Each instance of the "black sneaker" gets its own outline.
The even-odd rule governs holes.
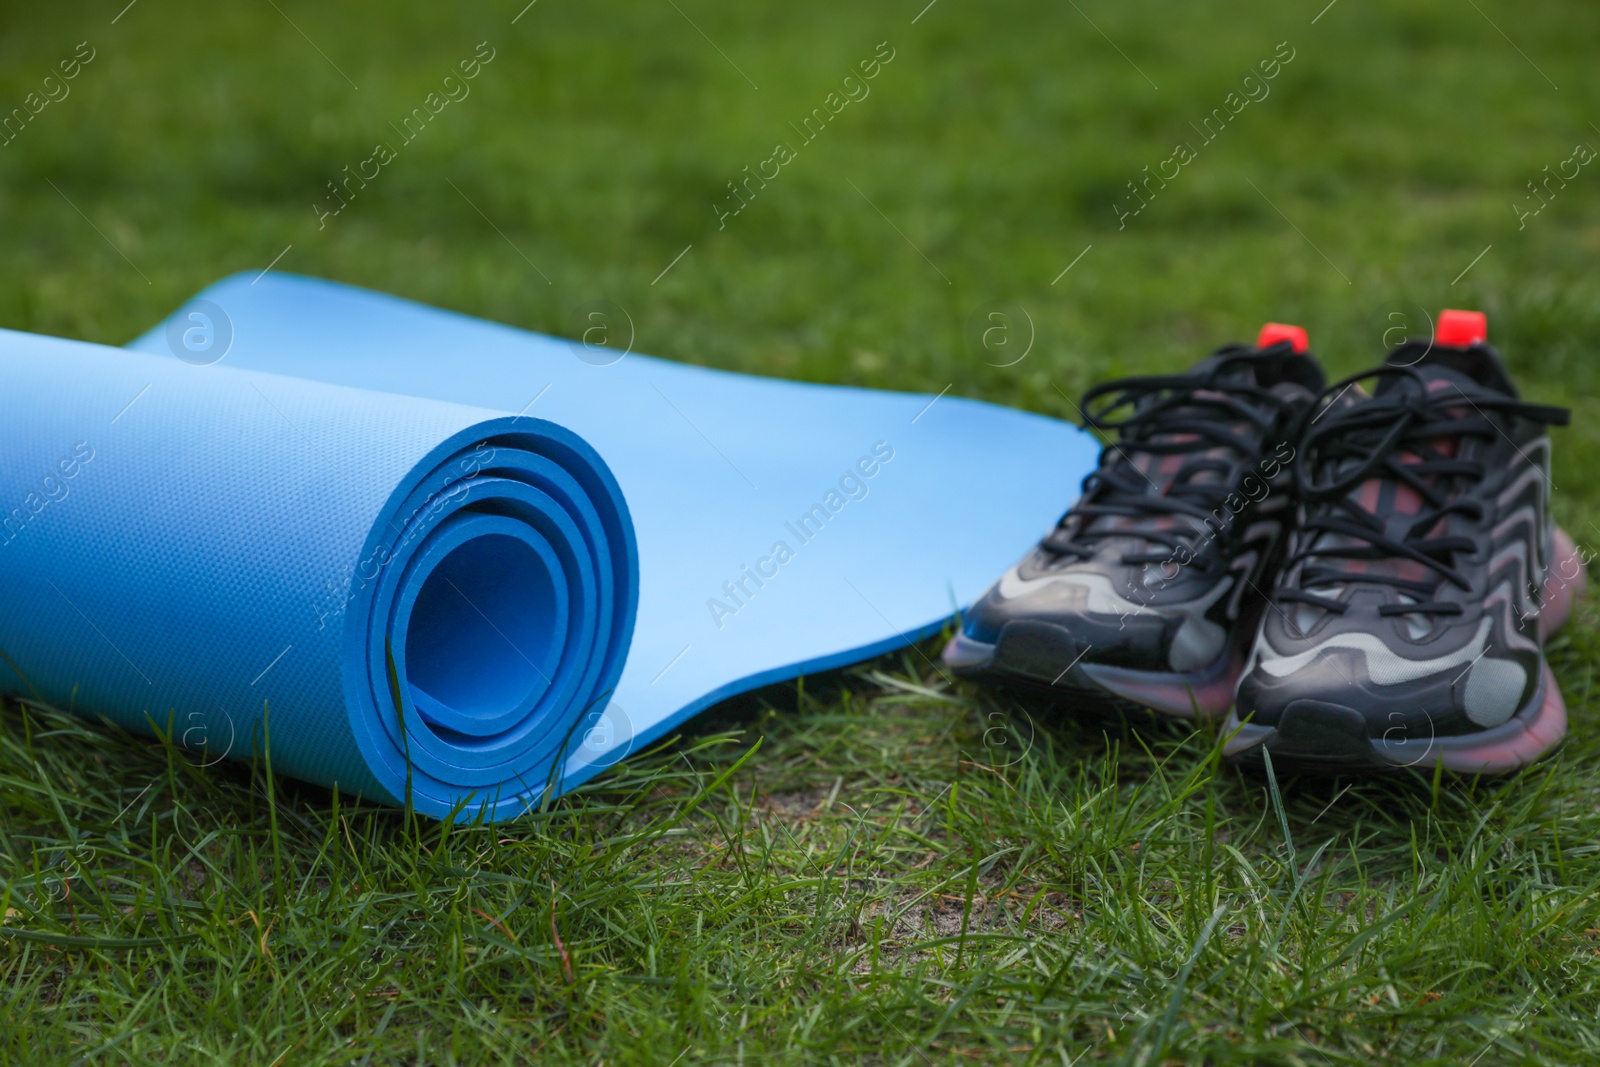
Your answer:
[[[1402,344],[1378,368],[1333,386],[1303,435],[1296,473],[1303,514],[1239,692],[1225,752],[1240,762],[1259,766],[1269,750],[1275,768],[1334,773],[1439,765],[1468,774],[1508,772],[1527,765],[1558,744],[1566,730],[1565,706],[1542,651],[1543,640],[1564,622],[1585,575],[1571,540],[1548,518],[1550,447],[1546,426],[1567,424],[1567,410],[1522,402],[1499,356],[1487,345],[1484,315],[1450,310],[1440,315],[1433,341]],[[1357,384],[1370,379],[1372,396]]]
[[[1176,718],[1219,717],[1228,710],[1265,598],[1281,554],[1292,506],[1288,490],[1295,433],[1325,382],[1300,328],[1269,323],[1253,346],[1233,345],[1220,349],[1181,375],[1124,378],[1088,390],[1081,411],[1085,426],[1116,434],[1083,484],[1083,494],[1049,534],[972,607],[942,657],[957,674],[1005,685],[1091,711],[1117,713],[1150,709]]]

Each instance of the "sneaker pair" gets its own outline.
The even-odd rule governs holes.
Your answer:
[[[1051,532],[972,607],[943,656],[954,672],[1092,711],[1227,720],[1225,752],[1234,761],[1326,773],[1377,771],[1420,765],[1470,774],[1506,773],[1529,764],[1559,743],[1566,731],[1565,705],[1543,654],[1543,641],[1565,620],[1584,581],[1584,559],[1548,516],[1550,425],[1566,425],[1568,412],[1521,400],[1477,312],[1445,311],[1430,341],[1400,344],[1379,367],[1327,387],[1300,328],[1268,323],[1253,346],[1224,346],[1183,374],[1127,378],[1093,387],[1083,400],[1082,421],[1110,438],[1080,497]]]

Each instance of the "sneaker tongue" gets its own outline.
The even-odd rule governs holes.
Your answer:
[[[1257,385],[1258,381],[1254,365],[1248,360],[1239,358],[1223,349],[1199,361],[1184,374],[1184,378],[1193,378],[1197,382],[1208,381],[1221,387]]]
[[[1441,393],[1450,394],[1460,393],[1472,397],[1485,391],[1485,386],[1469,374],[1462,370],[1443,362],[1425,362],[1416,365],[1415,369],[1423,379],[1430,396]],[[1407,387],[1406,379],[1398,376],[1390,376],[1379,381],[1374,391],[1374,396],[1382,397],[1398,389]]]
[[[1494,349],[1486,344],[1477,344],[1467,347],[1434,344],[1430,342],[1410,342],[1391,351],[1385,361],[1391,367],[1414,367],[1430,380],[1439,377],[1457,381],[1469,395],[1472,391],[1465,388],[1468,383],[1479,389],[1486,389],[1515,398],[1519,395],[1504,364]],[[1379,386],[1379,392],[1394,385],[1398,378],[1393,377]]]

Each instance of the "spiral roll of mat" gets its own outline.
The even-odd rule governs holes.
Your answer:
[[[132,731],[161,733],[206,754],[271,757],[274,770],[372,799],[404,804],[434,817],[506,817],[538,802],[556,764],[614,688],[631,640],[638,597],[638,556],[631,517],[610,468],[579,436],[553,423],[462,406],[0,332],[0,572],[0,688],[14,696],[93,711]]]

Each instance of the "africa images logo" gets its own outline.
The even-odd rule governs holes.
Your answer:
[[[886,40],[876,46],[872,57],[858,61],[859,79],[854,72],[841,80],[841,91],[829,91],[820,104],[802,118],[800,126],[790,125],[800,137],[800,148],[809,145],[853,102],[863,102],[872,91],[869,84],[898,54]],[[742,168],[745,176],[737,181],[728,181],[730,207],[714,203],[712,207],[718,218],[720,230],[725,228],[728,219],[737,215],[755,199],[759,190],[780,176],[782,169],[798,159],[799,152],[790,141],[775,144],[771,156],[758,162],[754,174],[748,164]]]
[[[188,302],[168,319],[165,328],[165,337],[169,350],[182,361],[195,366],[208,366],[221,360],[230,351],[234,336],[234,329],[230,318],[220,306],[209,300],[199,299]]]
[[[864,500],[870,492],[869,482],[895,457],[894,449],[885,439],[873,443],[870,455],[863,455],[824,493],[821,501],[815,503],[796,519],[783,524],[786,532],[798,546],[804,546],[820,535],[828,523],[852,501]],[[781,568],[795,558],[797,549],[781,537],[754,565],[742,564],[736,577],[723,583],[722,590],[725,597],[709,597],[706,603],[712,622],[719,631],[725,626],[725,618],[739,613],[769,581],[778,577]]]
[[[1237,90],[1228,92],[1221,105],[1215,107],[1201,121],[1201,126],[1190,125],[1201,137],[1200,144],[1202,148],[1214,141],[1230,123],[1241,114],[1250,103],[1264,101],[1272,90],[1268,83],[1279,75],[1284,67],[1296,59],[1297,51],[1286,41],[1278,42],[1273,56],[1258,62],[1259,77],[1253,72],[1244,76],[1240,84],[1243,93]],[[1176,180],[1184,168],[1198,158],[1199,150],[1187,140],[1175,145],[1172,155],[1159,162],[1153,174],[1149,165],[1142,168],[1144,178],[1138,182],[1130,180],[1126,184],[1138,206],[1126,209],[1119,203],[1112,203],[1119,222],[1118,230],[1125,229],[1128,219],[1137,216],[1154,200],[1158,191],[1166,188],[1168,182]]]

